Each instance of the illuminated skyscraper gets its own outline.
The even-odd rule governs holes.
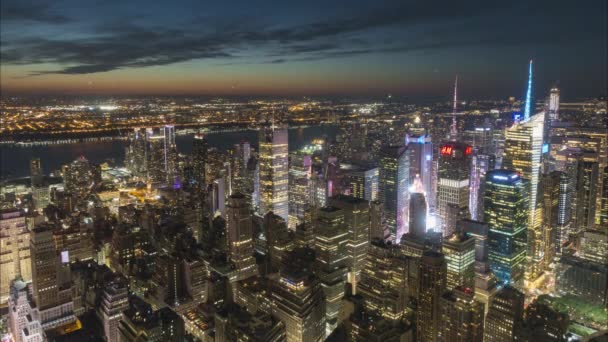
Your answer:
[[[101,181],[101,171],[98,165],[93,165],[83,156],[80,157],[64,167],[64,175],[65,189],[74,197],[81,199],[87,196]]]
[[[9,296],[9,291],[12,281],[17,278],[27,281],[31,281],[31,267],[29,243],[30,237],[30,233],[26,225],[26,220],[25,213],[20,210],[14,209],[5,209],[0,212],[0,248],[2,260],[0,264],[0,305],[6,304]]]
[[[449,235],[447,230],[445,229],[448,215],[448,206],[451,204],[455,205],[462,210],[468,210],[470,191],[469,185],[470,169],[470,157],[472,152],[472,148],[465,144],[454,142],[450,142],[441,145],[439,158],[438,181],[438,185],[437,189],[438,193],[437,206],[439,216],[442,222],[444,237]]]
[[[410,184],[413,184],[417,176],[420,178],[422,185],[423,192],[426,198],[429,208],[435,208],[435,193],[432,187],[432,175],[433,153],[433,146],[429,135],[414,136],[406,135],[406,143],[407,147],[410,152],[410,165],[409,178]]]
[[[551,122],[549,123],[554,122],[559,120],[559,112],[560,96],[560,92],[558,88],[557,87],[553,87],[550,91],[549,103],[548,112],[548,118]]]
[[[349,260],[349,271],[347,276],[347,280],[352,286],[352,293],[357,294],[357,285],[360,278],[361,272],[365,265],[369,243],[370,225],[370,211],[369,202],[355,197],[350,196],[338,195],[329,199],[329,205],[341,209],[344,215],[344,219],[348,232],[347,252]]]
[[[348,188],[349,194],[355,197],[367,200],[368,201],[377,200],[378,196],[379,176],[379,172],[378,168],[361,167],[357,165],[341,164],[340,168],[345,170],[346,174],[344,175]]]
[[[516,172],[505,170],[494,170],[487,173],[484,198],[484,216],[489,228],[488,237],[489,265],[501,283],[517,282],[522,279],[525,266],[528,216],[529,207],[528,202],[529,197],[526,184]]]
[[[207,160],[208,144],[206,139],[203,134],[195,134],[193,142],[192,162],[194,177],[195,181],[203,187],[206,183],[206,166]]]
[[[543,175],[541,180],[542,194],[542,212],[543,216],[542,225],[542,232],[545,248],[545,263],[551,263],[555,257],[561,256],[562,250],[562,246],[568,239],[570,230],[571,212],[571,180],[566,173],[558,171],[554,171]]]
[[[494,169],[495,160],[493,155],[478,154],[472,156],[471,161],[470,190],[469,209],[470,209],[471,219],[480,221],[483,220],[483,185],[485,181],[485,176],[487,172]]]
[[[166,184],[173,185],[178,175],[177,170],[177,150],[175,140],[175,131],[174,126],[167,125],[156,129],[150,128],[146,129],[147,155],[147,163],[148,181],[159,184]]]
[[[528,120],[517,123],[506,130],[505,141],[505,150],[503,160],[502,168],[515,171],[520,174],[521,178],[527,181],[529,214],[528,225],[527,242],[528,249],[527,258],[528,268],[526,271],[526,280],[535,280],[543,271],[541,262],[543,258],[542,236],[540,230],[542,217],[536,214],[539,203],[539,198],[538,196],[543,139],[543,133],[544,113],[540,113],[535,115]]]
[[[253,231],[253,224],[249,206],[243,194],[237,193],[229,197],[226,213],[226,223],[229,257],[231,261],[235,264],[237,273],[237,280],[241,280],[257,274],[256,262],[254,258]]]
[[[277,128],[273,127],[262,127],[259,132],[259,180],[260,206],[259,210],[263,217],[269,210],[281,217],[287,222],[289,222],[288,213],[289,200],[288,187],[288,131],[284,128]]]
[[[474,299],[474,294],[472,289],[459,287],[445,294],[441,298],[441,314],[438,341],[461,342],[469,342],[467,341],[479,342],[483,342],[484,312],[484,308],[482,303]]]
[[[289,170],[289,220],[288,225],[289,229],[295,231],[296,226],[304,222],[305,213],[311,201],[311,169],[312,163],[311,156],[309,155],[298,153],[292,153]]]
[[[384,203],[384,211],[386,222],[388,228],[392,239],[398,242],[407,231],[409,205],[408,204],[409,194],[408,190],[409,184],[409,152],[406,147],[400,146],[390,146],[383,149],[380,155],[380,184],[379,199]]]
[[[38,187],[42,185],[43,176],[41,162],[40,158],[32,158],[30,161],[30,173],[31,183],[32,187]]]
[[[99,315],[103,324],[105,339],[109,342],[116,342],[120,341],[118,328],[120,320],[122,319],[122,312],[129,307],[128,298],[128,287],[126,279],[119,277],[109,283],[105,284],[99,311]]]
[[[409,234],[414,237],[422,240],[425,238],[426,232],[427,205],[425,197],[422,193],[411,193],[410,198],[410,209]]]
[[[507,286],[499,291],[495,296],[490,304],[489,310],[486,316],[484,332],[484,341],[499,342],[504,342],[513,341],[517,331],[520,326],[523,319],[524,303],[524,294],[514,288]]]
[[[446,286],[447,290],[452,290],[459,287],[474,289],[475,285],[475,239],[459,233],[456,233],[443,240],[442,251],[446,259],[447,269]]]
[[[430,341],[436,341],[439,334],[441,315],[441,298],[446,289],[446,264],[443,254],[431,251],[426,251],[422,256],[420,263],[418,277],[419,275],[419,291],[417,312],[416,317],[417,337],[417,341],[429,342]]]
[[[301,248],[289,253],[284,261],[284,265],[277,280],[273,281],[271,310],[272,315],[284,322],[288,342],[324,342],[326,329],[325,318],[325,303],[322,286],[318,279],[312,275],[312,264],[314,260],[314,251],[306,248]]]
[[[345,224],[344,211],[335,207],[324,207],[319,210],[314,229],[315,239],[315,247],[318,276],[321,282],[323,290],[325,294],[326,310],[325,318],[326,324],[326,334],[327,336],[337,327],[339,314],[345,292],[345,286],[349,260],[347,251],[348,237],[348,231]]]
[[[129,136],[129,145],[126,149],[125,158],[125,166],[135,176],[145,179],[147,177],[148,161],[148,153],[147,130],[143,128],[135,128]]]

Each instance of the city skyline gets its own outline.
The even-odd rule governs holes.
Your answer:
[[[262,95],[295,96],[304,95],[357,96],[386,95],[418,97],[443,96],[449,92],[455,75],[459,77],[461,98],[522,96],[521,83],[526,76],[525,62],[535,59],[535,92],[545,93],[556,83],[569,98],[606,95],[606,51],[606,4],[598,0],[572,6],[566,1],[498,4],[471,2],[435,5],[391,2],[375,5],[364,2],[349,3],[347,9],[337,3],[324,5],[321,12],[317,3],[281,3],[273,1],[255,5],[243,2],[220,4],[185,3],[180,6],[159,2],[150,7],[136,1],[126,4],[94,3],[87,6],[67,0],[54,3],[3,1],[1,7],[1,88],[3,94],[192,95]]]

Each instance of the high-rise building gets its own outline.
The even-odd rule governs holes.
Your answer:
[[[226,224],[229,256],[230,260],[234,263],[237,274],[237,280],[241,280],[257,274],[256,263],[254,258],[253,231],[253,224],[249,206],[243,194],[237,193],[229,197],[226,215]]]
[[[444,237],[450,235],[446,228],[445,230],[448,213],[448,206],[452,204],[463,210],[468,210],[470,191],[469,183],[470,171],[470,157],[472,153],[472,148],[468,145],[456,142],[441,144],[438,165],[437,206],[439,216],[442,224]]]
[[[32,158],[30,161],[30,173],[31,183],[32,187],[39,187],[42,185],[43,177],[41,162],[40,158]]]
[[[408,202],[409,196],[409,150],[403,146],[390,146],[382,149],[380,156],[380,168],[379,166],[380,184],[379,198],[384,205],[384,211],[386,223],[392,239],[397,242],[401,239],[402,235],[407,233],[408,217],[408,212],[409,206]]]
[[[350,196],[338,195],[329,199],[329,205],[341,209],[344,215],[344,219],[348,232],[348,240],[346,248],[349,260],[349,271],[347,276],[347,280],[352,286],[352,293],[357,294],[357,284],[360,278],[361,273],[365,265],[369,243],[370,225],[370,210],[368,201],[358,198]]]
[[[157,129],[149,128],[146,129],[147,165],[147,177],[149,182],[172,185],[176,182],[177,172],[177,149],[175,141],[175,131],[174,126],[166,125]]]
[[[529,207],[528,202],[529,198],[526,183],[516,172],[505,170],[493,170],[486,175],[484,202],[484,216],[489,228],[488,237],[488,256],[490,267],[501,283],[517,282],[522,279],[525,265],[527,238],[526,240],[527,226],[529,219],[528,213]]]
[[[448,341],[465,342],[472,341],[483,342],[484,310],[483,304],[474,298],[474,291],[470,288],[465,288],[459,287],[451,291],[444,294],[441,298],[441,315],[439,327],[439,341]]]
[[[560,92],[558,88],[557,87],[553,87],[550,91],[549,103],[548,110],[548,118],[551,122],[549,123],[559,121],[559,112],[560,96]]]
[[[129,306],[128,297],[128,287],[127,280],[121,277],[117,277],[112,281],[105,284],[101,303],[99,308],[101,320],[103,324],[105,339],[109,342],[119,342],[119,334],[118,327],[122,317],[122,312],[126,310]]]
[[[46,341],[47,339],[40,321],[39,312],[34,303],[31,303],[30,298],[31,285],[21,280],[15,280],[11,283],[10,290],[10,295],[8,301],[8,322],[10,334],[7,341],[24,342],[35,342]]]
[[[378,200],[379,180],[379,169],[375,166],[374,168],[348,164],[340,164],[340,169],[345,171],[344,180],[345,180],[349,195],[369,201]]]
[[[480,221],[483,220],[483,185],[485,181],[486,172],[493,170],[495,165],[495,159],[493,155],[481,154],[472,155],[471,162],[470,189],[469,209],[471,215],[471,219]]]
[[[71,279],[66,279],[60,275],[66,268],[61,264],[68,264],[67,269],[69,272],[69,257],[64,254],[61,255],[61,260],[57,254],[53,237],[53,225],[39,225],[31,232],[30,243],[30,249],[32,269],[32,273],[33,297],[40,314],[40,320],[42,325],[45,330],[60,326],[75,321],[73,300],[72,295]]]
[[[129,145],[126,149],[125,158],[125,166],[132,174],[140,178],[144,179],[147,177],[148,167],[148,153],[147,130],[143,128],[135,128],[129,135]]]
[[[284,128],[277,128],[273,127],[262,127],[259,132],[259,183],[260,205],[259,212],[264,216],[269,210],[281,217],[288,223],[289,206],[288,175],[289,171],[288,162],[288,131]]]
[[[407,134],[405,139],[407,147],[410,152],[410,161],[409,184],[413,184],[417,176],[420,178],[424,195],[426,196],[429,207],[435,209],[435,193],[432,187],[432,175],[433,153],[433,147],[430,135],[411,136]]]
[[[586,230],[594,229],[595,225],[597,200],[599,193],[598,189],[602,188],[598,186],[599,174],[599,162],[587,160],[583,156],[582,160],[577,160],[575,196],[575,200],[574,225],[576,232],[580,232]]]
[[[416,335],[417,341],[437,341],[439,334],[441,315],[441,298],[446,288],[446,264],[443,254],[431,251],[426,251],[422,256],[419,267],[419,273],[418,304],[416,318],[416,323],[417,331]]]
[[[314,230],[315,236],[315,246],[317,266],[317,273],[325,295],[325,308],[326,334],[328,337],[337,326],[338,322],[338,315],[340,311],[345,291],[346,276],[348,271],[349,257],[347,249],[347,245],[349,241],[348,229],[345,223],[345,211],[335,207],[328,206],[321,208],[318,212]]]
[[[401,254],[397,245],[378,239],[374,239],[370,244],[365,266],[361,274],[361,278],[358,288],[358,294],[362,296],[363,300],[363,305],[366,311],[374,312],[389,320],[399,320],[406,314],[409,295],[408,289],[409,269],[410,264],[408,259]]]
[[[371,201],[370,204],[370,240],[379,239],[384,241],[389,240],[390,234],[385,224],[384,210],[382,202],[378,201]]]
[[[31,281],[31,266],[29,245],[30,233],[27,227],[25,213],[17,209],[5,209],[0,212],[0,256],[2,260],[0,264],[0,305],[6,304],[8,299],[11,282],[18,277],[25,281]]]
[[[101,172],[98,165],[92,165],[83,155],[64,167],[64,175],[65,189],[74,197],[81,199],[87,196],[101,181]]]
[[[446,287],[448,291],[460,287],[474,289],[475,285],[475,239],[464,234],[456,233],[451,236],[443,240],[442,248],[442,252],[445,256],[447,267]]]
[[[304,222],[304,219],[306,211],[311,202],[311,172],[312,161],[311,156],[301,153],[292,153],[289,168],[289,217],[288,226],[290,230],[295,231],[296,226]]]
[[[426,227],[427,209],[427,205],[424,194],[420,193],[411,193],[410,196],[409,234],[414,237],[418,239],[424,239],[426,234]]]
[[[545,252],[547,260],[561,256],[562,252],[562,246],[568,241],[571,227],[572,207],[572,180],[567,173],[559,171],[554,171],[548,174],[544,174],[541,181],[542,191],[542,210],[543,215],[542,230],[545,241],[545,248],[549,248],[553,247],[553,252],[547,249]],[[553,241],[547,240],[548,239],[553,239]]]
[[[600,227],[604,227],[608,226],[608,165],[603,170],[603,182],[601,198],[601,209],[599,210],[600,214]]]
[[[272,297],[272,315],[284,322],[288,342],[324,342],[326,329],[325,318],[325,303],[322,286],[318,279],[311,272],[314,259],[314,251],[307,248],[301,248],[289,253],[286,257],[279,278],[273,282],[271,293]]]
[[[531,117],[527,120],[515,124],[506,130],[505,141],[505,149],[502,168],[512,170],[518,172],[523,179],[527,181],[529,214],[527,239],[528,243],[526,279],[530,281],[534,280],[544,271],[542,261],[543,257],[542,236],[540,230],[542,217],[536,213],[539,206],[539,198],[538,194],[540,177],[540,171],[542,154],[543,136],[544,113],[540,113]]]
[[[198,184],[202,186],[206,185],[206,168],[208,148],[208,144],[206,139],[203,134],[195,134],[193,142],[192,161],[193,171],[193,180]]]
[[[501,342],[513,341],[516,335],[517,330],[520,326],[523,319],[524,305],[524,294],[514,288],[507,286],[497,292],[490,304],[488,312],[486,316],[484,332],[484,341]]]

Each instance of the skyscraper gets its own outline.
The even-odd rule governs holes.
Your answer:
[[[488,312],[486,316],[484,332],[484,341],[501,342],[513,341],[517,331],[523,319],[524,303],[524,294],[513,288],[508,286],[498,291],[490,304]]]
[[[472,155],[471,162],[470,189],[469,210],[470,208],[471,219],[481,221],[483,220],[483,185],[485,181],[485,177],[487,172],[494,169],[495,163],[495,159],[493,155],[481,154]]]
[[[386,224],[388,228],[392,239],[397,242],[400,240],[403,234],[407,233],[408,215],[409,207],[408,203],[409,195],[408,189],[409,185],[409,152],[406,147],[400,146],[389,146],[381,150],[380,157],[380,184],[379,199],[383,202]]]
[[[229,257],[231,261],[235,264],[237,275],[237,280],[241,280],[257,274],[257,270],[254,257],[253,232],[253,224],[249,206],[243,194],[237,193],[229,197],[226,213],[226,223]]]
[[[492,270],[502,283],[516,282],[522,279],[525,266],[526,248],[527,241],[526,237],[528,220],[529,200],[526,183],[516,172],[505,170],[494,170],[486,174],[484,201],[484,216],[489,228],[488,237],[489,263]]]
[[[475,299],[473,289],[458,287],[452,291],[448,292],[441,297],[441,314],[439,330],[439,341],[447,341],[466,342],[470,341],[483,342],[484,314],[484,309],[483,304]]]
[[[427,202],[426,204],[425,196],[421,193],[411,193],[410,198],[410,214],[409,233],[412,237],[423,240],[426,234]]]
[[[195,134],[193,142],[192,163],[194,176],[194,180],[201,186],[204,186],[206,183],[206,166],[207,160],[208,144],[206,139],[203,134]]]
[[[357,284],[360,278],[361,272],[365,265],[369,243],[370,225],[370,213],[369,202],[362,199],[350,196],[339,195],[330,198],[329,203],[332,206],[341,209],[344,215],[344,219],[348,232],[348,240],[346,248],[349,260],[349,271],[347,276],[347,280],[352,286],[352,293],[357,294]]]
[[[505,150],[502,165],[503,169],[513,170],[520,174],[521,178],[527,181],[529,214],[528,223],[527,244],[528,248],[526,278],[528,280],[535,280],[543,271],[541,262],[543,257],[542,237],[540,233],[541,217],[536,214],[539,203],[538,195],[542,152],[544,113],[540,113],[535,115],[528,120],[517,123],[506,130],[505,141]]]
[[[551,123],[559,120],[559,112],[560,96],[560,92],[558,88],[557,87],[553,87],[550,91],[549,104],[548,109],[548,113],[549,125],[551,125]]]
[[[474,289],[475,285],[475,239],[459,233],[456,233],[451,236],[443,240],[442,251],[445,256],[447,267],[446,287],[448,291],[460,287]]]
[[[30,161],[30,171],[31,183],[32,187],[38,187],[42,185],[43,176],[41,162],[40,158],[32,158]]]
[[[325,316],[327,337],[337,327],[338,319],[338,314],[340,311],[344,294],[349,259],[347,254],[348,232],[344,219],[344,210],[330,206],[319,209],[314,231],[315,235],[315,246],[318,276],[325,294],[326,310]]]
[[[419,289],[418,304],[416,318],[417,334],[416,332],[417,341],[429,342],[430,341],[437,341],[440,326],[441,314],[441,297],[445,291],[446,287],[446,264],[443,254],[431,251],[426,251],[421,257],[419,269]]]
[[[116,279],[104,285],[104,289],[102,297],[101,307],[99,309],[101,318],[103,325],[106,341],[111,342],[116,342],[120,341],[118,328],[120,320],[122,319],[122,312],[129,307],[128,298],[128,291],[127,280],[121,277],[117,277]]]
[[[29,247],[30,233],[26,225],[26,220],[25,213],[20,210],[14,209],[5,209],[0,212],[0,248],[2,259],[0,266],[0,305],[6,304],[9,296],[9,292],[12,281],[17,278],[27,281],[31,281],[31,270],[30,251]]]
[[[175,140],[175,131],[174,126],[168,125],[158,128],[146,128],[145,139],[146,143],[147,177],[149,182],[168,185],[173,185],[176,180],[177,175],[177,150]]]
[[[312,163],[311,156],[300,153],[292,153],[289,168],[289,218],[288,225],[289,229],[295,231],[296,226],[304,222],[305,213],[311,202],[311,169]]]
[[[440,219],[442,224],[444,237],[450,235],[446,228],[448,212],[448,206],[451,204],[455,205],[462,210],[468,210],[470,191],[469,185],[470,169],[470,157],[473,149],[468,145],[456,142],[451,142],[441,145],[439,157],[437,207]]]
[[[407,147],[410,152],[410,161],[409,184],[413,184],[417,176],[419,177],[422,184],[422,188],[428,204],[430,208],[435,208],[435,193],[432,187],[432,175],[433,153],[433,147],[430,135],[411,136],[406,134],[406,143]]]
[[[571,192],[570,188],[571,180],[566,173],[558,171],[554,171],[543,175],[541,180],[542,194],[542,211],[543,217],[541,230],[544,242],[545,252],[545,263],[551,263],[555,257],[561,256],[562,250],[562,246],[568,239],[570,230],[571,210]]]
[[[273,127],[262,127],[259,132],[259,165],[260,169],[259,173],[260,205],[259,211],[263,215],[270,211],[281,217],[287,222],[289,222],[288,213],[289,215],[288,172],[288,131],[284,128],[277,128]]]

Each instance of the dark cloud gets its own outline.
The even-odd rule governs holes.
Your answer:
[[[531,33],[526,16],[554,11],[555,6],[542,7],[548,5],[546,1],[530,2],[519,1],[505,2],[470,1],[440,4],[417,1],[403,1],[398,4],[345,17],[333,17],[297,25],[275,25],[246,22],[183,23],[170,26],[153,26],[153,21],[138,25],[131,21],[116,19],[111,22],[107,21],[78,38],[53,38],[43,35],[28,38],[3,35],[0,56],[3,64],[32,64],[49,63],[61,65],[60,70],[43,70],[30,74],[34,76],[45,74],[87,74],[121,69],[163,65],[202,59],[232,60],[228,64],[241,64],[252,63],[241,56],[250,48],[261,50],[262,63],[278,64],[293,61],[310,61],[378,53],[392,53],[442,49],[469,46],[512,46],[533,43],[558,43],[577,38],[579,32],[564,30],[553,32],[554,26],[542,27]],[[11,2],[2,6],[2,20],[10,23],[26,20],[57,24],[70,22],[69,18],[58,15],[47,5],[34,5],[30,3]],[[483,18],[495,18],[499,14],[499,18],[514,17],[516,21],[503,23],[489,22]],[[417,38],[411,38],[410,32],[418,32]]]
[[[48,3],[29,3],[25,1],[21,2],[2,1],[0,5],[0,21],[4,22],[25,21],[31,21],[54,24],[61,24],[71,22],[71,19],[63,15],[53,13]]]

